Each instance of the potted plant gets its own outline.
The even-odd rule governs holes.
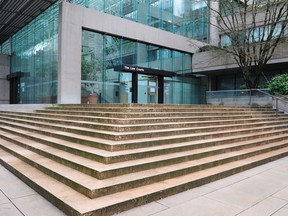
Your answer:
[[[82,54],[81,73],[81,79],[84,84],[84,89],[89,91],[89,94],[85,96],[82,96],[82,102],[87,103],[93,104],[98,102],[99,95],[101,91],[99,84],[99,83],[101,76],[101,72],[99,68],[100,63],[101,64],[99,60],[97,60],[93,54],[94,53],[84,53],[86,54]]]

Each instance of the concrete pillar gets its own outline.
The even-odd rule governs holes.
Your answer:
[[[7,76],[10,72],[10,56],[0,54],[0,104],[9,104],[10,91],[10,87],[9,82],[7,79]]]
[[[77,16],[80,22],[82,15],[82,10],[69,10],[74,5],[67,3],[63,2],[60,6],[59,32],[58,61],[58,94],[57,96],[59,104],[77,104],[81,103],[81,54],[82,32],[82,27],[80,23],[77,23]],[[71,17],[75,17],[75,19],[71,19]]]
[[[210,7],[210,19],[209,40],[209,44],[213,45],[218,46],[220,41],[219,38],[219,29],[216,27],[214,26],[218,26],[217,15],[218,14],[214,11],[219,11],[219,1],[211,0],[213,1],[209,1],[210,3],[209,9]]]

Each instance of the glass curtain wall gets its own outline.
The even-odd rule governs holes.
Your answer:
[[[0,54],[9,55],[11,54],[10,45],[10,40],[8,40],[4,42],[0,47]]]
[[[207,7],[205,3],[206,0],[74,0],[73,2],[76,4],[99,11],[124,18],[134,21],[160,29],[198,40],[206,42],[208,41],[208,23],[209,16]]]
[[[31,103],[57,103],[57,82],[58,48],[58,29],[59,11],[58,2],[51,7],[36,18],[12,37],[12,53],[11,72],[21,72],[22,74],[20,81],[20,103],[30,104]]]
[[[100,33],[83,30],[82,37],[82,76],[81,87],[82,103],[87,103],[89,94],[94,94],[98,96],[100,103],[132,103],[132,73],[123,72],[120,68],[125,65],[163,70],[176,73],[175,77],[164,77],[164,103],[185,104],[199,103],[199,94],[200,85],[197,78],[191,77],[191,55],[186,53],[171,50],[153,45],[146,44]],[[146,90],[147,83],[155,78],[148,75],[139,73],[138,80],[138,103],[147,103],[147,97]]]

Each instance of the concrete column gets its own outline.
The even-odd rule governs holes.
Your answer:
[[[216,11],[219,11],[219,1],[211,0],[213,1],[209,1],[210,3],[210,20],[209,39],[209,43],[212,45],[218,46],[220,41],[219,38],[219,29],[216,27],[214,26],[218,26],[217,15]],[[212,10],[216,10],[214,11]]]
[[[58,104],[77,104],[81,103],[81,54],[82,32],[82,25],[76,21],[81,21],[83,15],[81,10],[69,10],[74,5],[67,3],[63,2],[60,6],[59,30],[58,65]],[[74,17],[74,19],[70,18]]]
[[[10,87],[9,82],[7,79],[7,76],[10,72],[10,56],[0,54],[0,104],[9,104],[10,91]]]

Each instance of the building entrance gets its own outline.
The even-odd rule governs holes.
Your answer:
[[[121,70],[124,72],[128,72],[132,73],[132,77],[131,84],[132,82],[131,94],[132,92],[131,98],[131,102],[134,103],[144,103],[142,104],[151,103],[164,103],[164,77],[172,77],[176,75],[174,72],[170,72],[156,69],[146,68],[134,66],[122,66]]]
[[[10,82],[10,104],[18,104],[20,101],[20,82],[21,72],[16,72],[8,75],[7,78]]]
[[[138,85],[138,95],[137,100],[138,98],[138,103],[144,103],[142,104],[151,103],[159,103],[158,99],[159,97],[159,91],[158,80],[158,76],[151,76],[142,74],[138,74],[138,82],[136,83],[131,83]]]
[[[147,80],[147,102],[150,103],[158,103],[158,81],[157,77],[152,77]]]

